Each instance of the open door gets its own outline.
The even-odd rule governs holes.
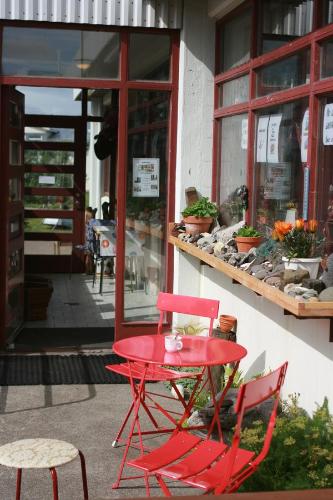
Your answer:
[[[1,213],[0,222],[1,253],[0,270],[1,289],[0,322],[0,341],[2,348],[8,340],[16,334],[22,325],[24,317],[24,219],[23,186],[24,173],[23,160],[24,125],[24,95],[11,87],[7,86],[1,88],[1,133],[2,141],[1,146],[2,150],[0,200]]]

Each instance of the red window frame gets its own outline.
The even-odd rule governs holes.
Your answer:
[[[317,187],[318,167],[317,149],[318,141],[317,133],[319,124],[319,98],[329,92],[333,93],[333,77],[320,79],[320,47],[321,43],[333,37],[333,23],[320,28],[322,17],[322,4],[319,0],[315,0],[314,8],[313,31],[283,46],[262,55],[257,56],[257,49],[259,37],[259,24],[261,17],[261,3],[254,0],[249,0],[233,11],[216,24],[216,69],[214,81],[214,110],[212,199],[219,201],[219,186],[223,168],[221,164],[221,142],[220,135],[222,118],[243,113],[248,113],[247,181],[250,194],[249,199],[249,208],[246,218],[249,223],[254,223],[254,200],[253,185],[254,181],[255,111],[304,98],[309,98],[309,142],[307,163],[311,168],[309,198],[309,218],[316,218],[317,214],[316,199],[318,195]],[[256,97],[256,71],[272,63],[280,61],[306,48],[310,48],[310,79],[309,83],[285,90],[280,91],[261,97]],[[252,20],[250,50],[250,61],[219,74],[220,58],[220,35],[225,23],[250,6],[252,6]],[[219,95],[221,84],[245,75],[249,75],[249,99],[245,102],[225,107],[219,105]]]

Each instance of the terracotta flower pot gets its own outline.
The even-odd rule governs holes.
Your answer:
[[[224,333],[228,333],[233,329],[237,322],[237,318],[233,316],[229,315],[220,315],[219,318],[219,322],[221,331]]]
[[[262,238],[261,236],[257,237],[244,237],[238,236],[234,239],[236,240],[238,252],[242,252],[247,253],[250,249],[254,247],[258,247],[261,243],[262,242]]]
[[[212,223],[213,219],[212,217],[204,217],[188,216],[183,219],[185,224],[186,233],[190,234],[193,236],[208,231]]]

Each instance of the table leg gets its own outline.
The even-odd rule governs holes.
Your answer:
[[[21,487],[22,473],[22,469],[17,469],[17,473],[16,488],[16,500],[20,500],[21,496]]]
[[[143,454],[143,446],[142,439],[141,430],[139,422],[139,410],[141,402],[141,396],[144,390],[145,378],[148,367],[148,365],[146,365],[142,375],[142,377],[138,385],[136,387],[132,374],[131,368],[131,364],[132,363],[128,362],[129,367],[130,383],[134,407],[133,410],[133,417],[128,436],[127,438],[125,450],[122,459],[119,469],[116,481],[112,486],[113,490],[114,489],[118,488],[121,480],[126,478],[122,477],[128,453],[129,447],[130,447],[135,426],[137,425],[141,451]],[[149,486],[148,481],[147,474],[145,474],[146,489],[149,497]]]
[[[100,285],[99,294],[102,295],[103,295],[103,287],[104,269],[104,257],[101,258],[100,280]]]
[[[239,365],[239,361],[235,363],[234,368],[230,376],[229,377],[227,384],[226,384],[218,401],[214,403],[215,410],[213,418],[208,430],[207,439],[209,439],[213,431],[215,424],[216,424],[218,428],[219,436],[221,435],[222,437],[221,430],[221,426],[219,416],[219,412],[221,408],[224,401],[226,395],[233,382],[235,375],[238,369]],[[211,375],[210,373],[210,377],[211,379]],[[213,380],[211,383],[213,384]]]

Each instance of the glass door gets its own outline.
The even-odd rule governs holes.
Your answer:
[[[167,251],[167,212],[169,196],[169,134],[170,92],[161,90],[143,90],[129,89],[128,94],[127,137],[127,171],[123,179],[124,207],[124,215],[118,212],[118,218],[124,218],[124,231],[122,235],[123,242],[117,249],[117,283],[123,276],[119,288],[121,292],[122,315],[117,322],[117,338],[144,333],[156,333],[156,324],[159,316],[156,306],[158,292],[168,290],[167,277],[168,264]],[[118,193],[118,200],[122,197]]]
[[[1,269],[1,307],[4,311],[0,314],[1,330],[5,334],[0,343],[3,344],[15,335],[23,323],[24,305],[24,221],[23,192],[23,179],[24,171],[23,167],[24,105],[24,96],[12,87],[2,87],[2,118],[1,123],[3,140],[2,145],[2,199],[1,246],[2,250]]]

